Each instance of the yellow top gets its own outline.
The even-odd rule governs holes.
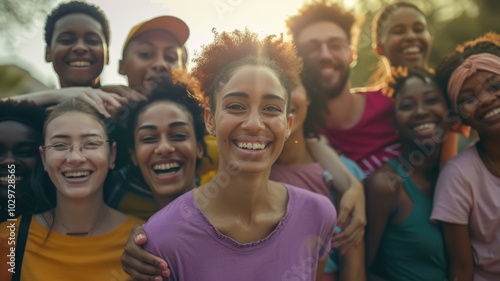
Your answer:
[[[48,230],[32,218],[29,230],[28,239],[24,255],[21,276],[21,281],[53,280],[92,281],[111,281],[132,280],[129,276],[122,271],[120,258],[132,227],[137,224],[141,224],[145,221],[130,216],[126,221],[113,231],[98,236],[80,237],[64,235],[58,232],[52,231],[46,241]],[[13,222],[3,222],[0,226],[0,249],[2,254],[0,258],[0,280],[11,280],[11,273],[7,270],[11,267],[8,263],[10,258],[7,254],[12,246],[6,243],[10,233],[7,226]],[[19,218],[16,224],[16,236],[20,222]]]

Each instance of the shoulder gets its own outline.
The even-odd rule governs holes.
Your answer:
[[[194,204],[193,199],[192,190],[182,195],[172,202],[166,206],[161,209],[152,216],[149,219],[144,225],[144,229],[152,231],[165,230],[165,225],[169,224],[168,225],[167,229],[172,229],[183,225],[184,219],[190,220],[186,217],[189,213],[191,217],[196,212],[196,208]]]
[[[380,194],[386,196],[395,196],[399,191],[401,186],[402,180],[401,176],[396,172],[392,166],[388,164],[385,164],[373,173],[368,176],[365,181],[365,186],[367,190],[367,193],[376,194]]]
[[[447,182],[453,181],[455,182],[460,181],[475,181],[474,179],[482,176],[480,175],[486,171],[482,168],[481,161],[474,146],[473,146],[466,149],[460,154],[446,162],[439,175],[438,186],[442,185]]]
[[[291,204],[293,205],[293,208],[298,208],[302,213],[306,210],[316,214],[323,214],[329,216],[333,213],[336,213],[335,208],[332,203],[330,199],[323,195],[315,193],[306,189],[294,186],[295,185],[285,184],[288,190]]]

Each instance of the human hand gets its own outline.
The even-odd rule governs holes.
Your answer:
[[[332,240],[332,246],[339,249],[340,253],[343,255],[352,247],[359,244],[364,239],[364,228],[366,224],[366,214],[365,197],[363,187],[361,184],[356,184],[343,193],[339,205],[338,225],[342,230],[334,236]]]
[[[106,92],[113,93],[125,98],[130,102],[139,102],[147,100],[146,96],[140,92],[136,91],[129,87],[121,85],[106,85],[99,88],[102,90]]]
[[[149,253],[140,246],[144,245],[147,241],[147,237],[140,225],[136,225],[132,229],[131,233],[128,239],[123,253],[121,259],[123,270],[133,278],[133,280],[144,281],[159,281],[163,280],[163,277],[170,277],[170,271],[167,264],[164,260]]]
[[[116,94],[112,93],[105,92],[99,89],[95,89],[90,87],[67,87],[69,88],[64,88],[57,91],[58,97],[58,104],[64,100],[74,98],[81,100],[87,103],[95,108],[96,110],[107,118],[111,118],[110,111],[117,110],[127,103],[127,99]]]

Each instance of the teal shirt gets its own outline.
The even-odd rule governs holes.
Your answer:
[[[383,267],[382,271],[386,273],[388,280],[400,281],[442,281],[446,280],[447,274],[447,266],[445,258],[445,250],[443,236],[438,225],[430,221],[431,214],[433,203],[433,198],[422,193],[411,179],[403,170],[399,168],[399,164],[393,159],[388,162],[402,178],[404,187],[408,195],[413,202],[413,208],[410,214],[403,222],[393,225],[388,225],[382,238],[377,257],[376,264]]]

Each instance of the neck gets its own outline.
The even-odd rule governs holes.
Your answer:
[[[363,114],[365,106],[366,96],[359,94],[354,94],[350,92],[350,84],[348,81],[345,86],[340,95],[327,101],[326,111],[324,115],[325,117],[325,122],[327,126],[342,129],[347,129],[355,125],[359,121]]]
[[[195,186],[194,182],[190,184],[187,184],[180,192],[170,195],[163,195],[153,192],[153,196],[156,203],[159,208],[162,208],[169,204],[177,198],[183,194],[193,189]],[[193,174],[193,180],[195,176]]]
[[[69,235],[73,235],[84,236],[92,234],[96,229],[100,227],[106,216],[110,208],[104,203],[102,196],[84,200],[70,200],[58,195],[57,204],[54,210],[55,218],[54,225],[58,225],[62,231]]]
[[[282,151],[275,164],[283,165],[304,164],[313,163],[314,161],[306,146],[302,126],[293,132],[285,143]]]
[[[253,218],[256,213],[263,208],[269,207],[274,199],[269,195],[273,193],[273,189],[269,189],[269,179],[270,169],[257,174],[253,173],[245,174],[232,171],[221,170],[221,164],[219,170],[215,177],[208,183],[198,188],[199,194],[197,202],[201,209],[205,207],[218,210],[217,212],[230,214],[244,218]]]
[[[403,146],[402,158],[410,165],[409,169],[415,173],[424,176],[425,178],[432,179],[437,176],[440,170],[440,164],[441,152],[442,144],[427,147],[423,145],[421,146],[416,144],[412,142],[403,142],[402,146]]]
[[[496,136],[492,137],[488,136],[484,136],[480,135],[480,141],[479,145],[481,145],[481,147],[488,156],[494,163],[498,163],[497,166],[500,166],[500,154],[500,149],[498,145],[500,141],[500,136]]]

